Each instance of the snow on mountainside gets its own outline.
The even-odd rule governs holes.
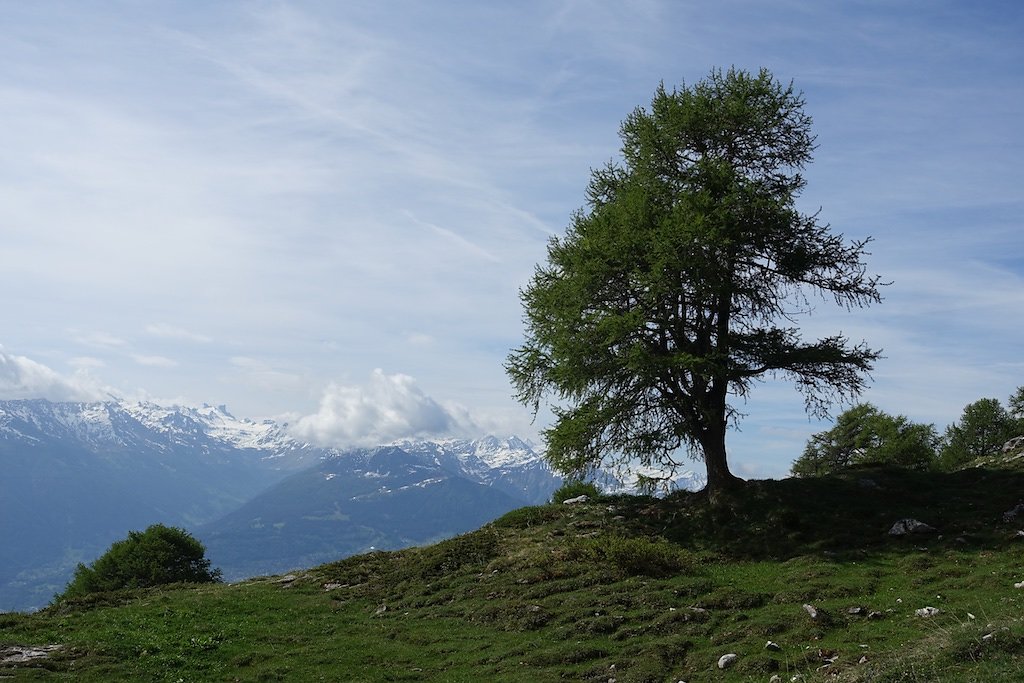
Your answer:
[[[213,407],[205,404],[198,408],[177,405],[170,407],[141,403],[121,403],[124,409],[141,423],[159,433],[195,435],[201,433],[210,439],[235,448],[281,452],[313,448],[308,444],[295,440],[279,425],[270,419],[258,422],[248,419],[240,419],[228,412],[226,406]]]
[[[488,436],[478,440],[448,439],[432,441],[398,441],[394,446],[423,460],[461,477],[484,484],[529,504],[541,504],[547,501],[562,481],[530,444],[514,436],[501,439],[494,436]]]
[[[257,421],[233,416],[225,406],[164,406],[152,403],[112,400],[99,403],[55,402],[40,399],[0,401],[0,439],[21,441],[27,444],[75,442],[93,451],[126,451],[208,455],[213,452],[230,455],[240,451],[253,453],[267,464],[276,462],[288,468],[310,465],[320,459],[354,454],[365,449],[324,449],[293,438],[286,427],[271,420]],[[457,475],[490,486],[533,504],[544,503],[561,482],[534,444],[514,436],[502,438],[489,436],[479,439],[402,440],[389,444]],[[592,479],[609,493],[636,492],[638,473],[600,469]],[[666,488],[698,489],[705,483],[701,476],[686,469],[673,478]]]
[[[263,460],[288,459],[295,465],[314,459],[316,449],[291,437],[284,428],[271,421],[258,422],[234,417],[223,407],[163,406],[151,403],[116,400],[94,403],[61,402],[34,399],[0,401],[0,439],[36,444],[47,442],[77,443],[93,451],[144,451],[168,454],[185,452],[207,454],[211,452],[256,451]]]

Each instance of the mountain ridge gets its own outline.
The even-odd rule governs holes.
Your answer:
[[[0,400],[0,460],[7,470],[0,480],[0,514],[6,520],[0,531],[0,609],[38,609],[65,585],[78,562],[89,562],[129,532],[157,522],[193,530],[211,525],[258,499],[271,502],[273,488],[306,471],[306,490],[290,489],[298,504],[307,499],[320,507],[308,510],[273,502],[272,509],[290,510],[277,522],[305,529],[307,541],[314,527],[302,519],[327,516],[333,508],[322,500],[332,492],[329,480],[356,476],[348,466],[374,449],[325,448],[305,442],[289,433],[287,424],[238,418],[222,406],[168,406],[113,398],[100,402],[54,402],[43,399]],[[362,508],[371,518],[351,523],[366,530],[360,538],[377,538],[347,546],[327,543],[316,558],[330,551],[357,552],[371,546],[399,547],[463,532],[518,506],[545,503],[562,481],[532,443],[514,436],[400,441],[378,447],[401,450],[423,467],[418,486],[409,481],[396,497],[417,533],[404,533],[389,516],[370,504]],[[423,489],[446,495],[449,504],[465,518],[460,522],[421,497]],[[600,483],[610,493],[628,489],[629,483],[606,472]],[[309,555],[308,541],[296,545],[295,566]],[[428,508],[436,523],[433,531],[418,524]],[[683,487],[698,488],[699,478],[684,472]],[[286,540],[278,539],[280,565],[287,564]],[[387,534],[372,526],[386,521]],[[360,490],[359,495],[372,496],[373,490]],[[267,516],[256,510],[249,519]],[[254,566],[242,556],[240,566]],[[253,553],[260,552],[259,544],[250,544]]]

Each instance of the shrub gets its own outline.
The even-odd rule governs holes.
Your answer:
[[[591,498],[595,498],[601,496],[601,491],[594,483],[577,480],[568,480],[552,494],[552,503],[561,503],[569,499],[578,497],[582,495],[586,495]]]
[[[569,548],[569,559],[581,559],[613,566],[629,577],[637,575],[655,577],[667,576],[678,573],[691,573],[695,568],[696,562],[690,553],[662,538],[658,537],[652,539],[625,537],[610,535],[578,542]]]
[[[221,577],[220,569],[210,569],[210,561],[204,557],[205,549],[202,543],[180,528],[154,524],[142,532],[131,531],[126,539],[116,542],[90,566],[79,563],[72,580],[63,592],[55,597],[58,601],[93,593],[131,588],[144,588],[179,582],[207,583],[219,581]]]

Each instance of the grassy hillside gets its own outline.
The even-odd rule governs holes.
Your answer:
[[[1024,580],[1024,514],[1004,515],[1024,501],[1024,472],[1008,469],[973,469],[955,474],[926,474],[862,468],[823,479],[751,482],[734,497],[711,502],[699,494],[677,494],[665,500],[631,497],[520,509],[473,533],[428,547],[359,556],[290,575],[241,583],[110,594],[28,615],[0,615],[0,653],[17,646],[61,645],[48,658],[0,666],[0,675],[20,680],[267,681],[689,681],[792,681],[914,681],[1004,681],[1024,678],[1024,590],[1013,585]],[[935,533],[896,538],[886,533],[897,519],[913,517],[938,529]],[[719,671],[718,659],[729,652],[739,656],[734,665]],[[927,606],[940,610],[928,618],[914,613]]]

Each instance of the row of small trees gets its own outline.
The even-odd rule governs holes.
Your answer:
[[[996,398],[984,398],[967,405],[958,421],[949,426],[941,436],[934,425],[915,423],[902,415],[893,416],[868,403],[859,404],[839,415],[833,428],[812,436],[803,453],[793,464],[791,471],[795,476],[812,476],[826,474],[857,464],[890,464],[916,469],[954,470],[979,458],[997,453],[1007,440],[1024,434],[1024,385],[1009,398],[1007,408]]]

